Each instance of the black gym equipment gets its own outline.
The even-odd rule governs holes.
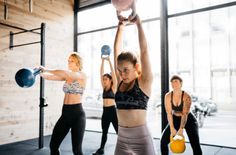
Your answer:
[[[4,20],[7,20],[8,16],[8,7],[7,0],[4,0]]]
[[[23,30],[22,31],[14,33],[12,32],[10,32],[10,43],[9,47],[11,50],[15,47],[23,46],[40,43],[41,47],[40,65],[43,66],[45,66],[45,27],[46,27],[45,23],[41,23],[41,26],[42,27],[29,30],[1,23],[1,25],[3,25],[14,28],[19,29]],[[39,136],[38,147],[39,149],[43,148],[44,142],[43,135],[44,137],[44,107],[46,107],[44,95],[44,80],[41,76],[40,79],[40,92],[39,105],[40,109],[39,114]],[[33,85],[35,81],[35,77],[40,71],[39,69],[35,70],[30,69],[26,68],[23,68],[16,73],[15,78],[16,81],[18,85],[24,88],[25,88],[29,87]],[[29,43],[14,45],[13,44],[14,35],[25,33],[28,32],[36,34],[40,34],[40,41],[33,42]],[[40,32],[35,32],[36,30],[40,30]]]

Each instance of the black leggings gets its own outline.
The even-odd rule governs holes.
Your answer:
[[[51,155],[59,155],[59,147],[61,143],[71,128],[71,132],[72,146],[74,155],[83,155],[82,150],[82,144],[85,128],[86,120],[84,111],[81,104],[65,105],[64,103],[62,110],[62,114],[61,116],[54,127],[50,143],[50,147]]]
[[[117,117],[116,110],[115,106],[111,106],[109,107],[103,107],[102,122],[101,120],[102,130],[102,138],[101,142],[100,149],[103,149],[107,140],[108,128],[109,130],[110,123],[112,123],[114,128],[117,134],[118,130],[118,121]]]
[[[194,114],[190,113],[188,115],[188,119],[185,126],[185,129],[189,139],[191,146],[193,150],[193,154],[196,155],[202,155],[202,150],[201,150],[199,137],[198,130],[198,124],[196,118],[192,115]],[[161,141],[161,154],[163,155],[167,155],[169,154],[169,150],[168,145],[170,142],[170,128],[169,123],[164,130],[162,134]],[[173,121],[175,129],[178,130],[180,126],[181,118],[182,117],[178,117],[174,115],[173,116]]]

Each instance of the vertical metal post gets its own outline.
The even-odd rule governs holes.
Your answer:
[[[169,90],[169,71],[168,52],[168,19],[167,4],[167,0],[161,0],[160,3],[161,3],[160,14],[160,21],[161,39],[161,78],[161,92],[162,116],[161,115],[162,123],[162,130],[164,130],[164,129],[167,124],[168,123],[166,114],[164,101],[165,95]]]
[[[4,0],[4,20],[7,20],[8,18],[8,7],[7,0]]]
[[[191,40],[192,44],[192,90],[195,94],[196,90],[196,79],[195,77],[196,73],[195,68],[196,60],[195,62],[196,53],[194,39],[194,30],[195,26],[194,28],[195,24],[194,15],[190,15],[192,16],[191,21],[191,25],[192,23],[191,28],[192,28],[191,31],[192,36]],[[194,8],[194,5],[192,0],[191,6],[192,4],[192,8]]]
[[[77,42],[78,42],[77,36],[78,30],[78,22],[77,17],[79,5],[79,0],[74,0],[74,51],[77,52],[78,50],[78,46]]]
[[[47,105],[44,105],[45,101],[44,96],[44,80],[41,76],[40,79],[40,101],[39,108],[40,106],[39,117],[39,140],[38,144],[39,149],[43,148],[44,144],[44,107]],[[40,65],[45,66],[45,23],[42,23],[41,26],[41,52]]]
[[[14,32],[10,31],[10,44],[9,49],[12,50],[13,48],[13,33]]]
[[[232,62],[232,55],[233,57],[232,53],[233,55],[232,51],[232,47],[231,47],[232,45],[231,36],[233,33],[231,34],[228,30],[228,45],[229,51],[228,62],[229,60],[228,68],[229,84],[229,95],[230,99],[234,98],[233,97],[233,87],[232,72],[233,74],[232,70],[233,72],[232,68],[233,70],[232,65],[233,67]],[[232,17],[230,9],[227,9],[228,17],[229,20],[231,16]],[[233,101],[231,99],[230,103]]]

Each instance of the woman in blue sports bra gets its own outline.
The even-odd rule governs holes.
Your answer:
[[[74,52],[69,55],[68,60],[68,70],[51,70],[47,69],[42,66],[39,67],[42,69],[41,77],[47,80],[61,81],[65,81],[63,88],[65,94],[64,98],[64,102],[62,110],[62,114],[54,127],[50,143],[50,155],[60,155],[59,149],[60,145],[67,133],[71,130],[72,147],[74,155],[83,155],[82,150],[82,143],[85,129],[85,125],[86,121],[85,114],[81,103],[82,97],[86,84],[86,77],[82,70],[82,57],[76,52]]]
[[[114,101],[117,84],[117,82],[114,70],[109,57],[103,58],[105,57],[102,57],[102,61],[100,69],[100,76],[101,82],[103,89],[103,112],[101,121],[102,129],[102,137],[100,147],[93,155],[103,155],[104,153],[104,149],[107,139],[108,130],[110,125],[111,122],[117,134],[118,130],[118,123],[116,111],[115,100]],[[109,65],[111,71],[111,75],[107,73],[105,75],[104,72],[104,61],[106,61],[110,64]]]
[[[162,134],[161,141],[161,154],[163,155],[167,155],[169,154],[169,150],[168,145],[170,142],[170,136],[174,137],[174,136],[178,135],[183,136],[183,130],[185,129],[189,139],[191,146],[193,150],[193,155],[202,155],[202,151],[200,145],[198,130],[198,125],[197,121],[193,115],[190,111],[191,102],[191,98],[189,94],[181,90],[182,84],[182,80],[179,76],[175,75],[170,80],[173,91],[170,92],[165,95],[165,107],[167,115],[168,122],[169,122]]]
[[[118,137],[115,151],[115,155],[128,155],[132,154],[139,155],[155,155],[155,153],[152,138],[147,126],[146,120],[147,110],[147,105],[151,91],[151,86],[153,79],[146,40],[141,21],[137,14],[136,17],[128,22],[135,24],[137,28],[140,51],[140,65],[138,62],[137,56],[131,52],[127,52],[123,51],[122,46],[122,38],[126,23],[127,19],[120,17],[114,44],[114,58],[116,73],[117,80],[119,84],[115,95],[115,99],[117,107],[118,125]]]

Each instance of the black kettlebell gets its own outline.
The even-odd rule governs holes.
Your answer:
[[[18,70],[16,74],[15,73],[15,78],[16,82],[20,87],[27,88],[31,87],[35,82],[35,78],[37,74],[38,75],[41,71],[41,69],[35,69],[23,68],[19,70]]]

